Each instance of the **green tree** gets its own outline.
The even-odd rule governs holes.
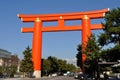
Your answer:
[[[66,64],[67,64],[65,60],[59,59],[58,60],[58,69],[59,67],[58,72],[66,72],[67,71],[67,67]]]
[[[91,35],[88,39],[87,46],[86,44],[85,52],[83,53],[85,53],[87,57],[85,63],[85,72],[89,73],[90,75],[92,73],[94,77],[96,71],[97,72],[98,72],[97,69],[98,71],[98,66],[97,66],[99,58],[100,58],[100,49],[98,45],[96,40],[95,35]]]
[[[55,57],[50,56],[46,59],[43,59],[43,72],[44,74],[42,75],[46,75],[46,70],[47,72],[47,74],[56,73],[64,73],[68,71],[75,72],[76,68],[74,65],[70,64],[67,63],[66,60],[59,59]]]
[[[42,67],[43,71],[43,75],[49,76],[48,75],[50,72],[51,68],[51,64],[49,60],[47,59],[43,59],[43,69]]]
[[[76,67],[72,64],[67,64],[67,71],[74,72],[76,71]]]
[[[80,43],[77,48],[78,53],[76,54],[77,62],[77,66],[81,68],[82,68],[82,45]]]
[[[108,49],[102,51],[101,57],[107,61],[112,62],[117,62],[115,61],[120,60],[120,55],[119,57],[120,53],[120,45],[116,45],[112,48]]]
[[[51,69],[50,73],[53,73],[58,72],[59,68],[58,70],[58,65],[57,58],[55,57],[49,56],[48,59],[50,61],[51,65]]]
[[[106,22],[102,23],[104,28],[103,31],[104,29],[104,33],[103,33],[99,36],[99,40],[98,40],[101,46],[103,46],[107,44],[113,43],[116,44],[120,44],[120,8],[115,8],[117,9],[113,9],[113,10],[108,12],[105,16],[105,21]]]
[[[23,53],[24,57],[24,60],[23,58],[20,64],[20,71],[25,73],[29,75],[32,71],[33,73],[33,65],[32,60],[31,56],[32,58],[31,53],[32,55],[30,47],[28,46]]]
[[[105,33],[102,33],[99,37],[98,41],[100,45],[104,47],[104,45],[107,45],[112,43],[113,44],[115,45],[113,47],[108,49],[104,52],[106,52],[106,54],[102,54],[106,56],[103,58],[107,57],[106,60],[109,61],[118,61],[116,60],[120,59],[120,57],[118,56],[120,52],[119,50],[120,48],[119,49],[120,43],[120,8],[115,8],[117,9],[114,9],[108,12],[105,16],[105,22],[103,24],[104,30],[103,28],[104,32]]]

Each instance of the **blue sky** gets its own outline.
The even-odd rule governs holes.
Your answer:
[[[120,7],[120,0],[1,0],[0,5],[0,48],[10,51],[11,53],[18,54],[19,58],[23,58],[23,54],[22,53],[28,45],[31,47],[32,41],[32,33],[21,33],[21,28],[25,26],[26,27],[32,27],[33,25],[33,23],[25,23],[21,22],[19,18],[18,19],[17,14],[49,14],[56,13],[75,12],[80,12],[93,10],[97,10],[106,8],[110,8],[111,11],[114,8]],[[65,58],[75,58],[75,57],[77,53],[77,45],[81,43],[81,32],[79,31],[71,31],[69,32],[51,32],[43,33],[43,43],[42,56],[43,58],[47,58],[49,56],[56,56],[56,57],[64,59]],[[95,21],[91,21],[91,23],[99,23],[104,20],[97,20]],[[66,22],[66,24],[80,24],[77,22]],[[43,25],[55,25],[55,23],[46,23]],[[92,32],[98,34],[102,31],[99,30],[98,31],[94,31]]]

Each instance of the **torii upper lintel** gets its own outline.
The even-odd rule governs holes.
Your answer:
[[[35,18],[39,18],[42,22],[49,21],[56,21],[60,19],[67,20],[78,20],[83,18],[83,15],[86,15],[92,19],[99,18],[103,18],[105,14],[105,13],[109,11],[109,8],[105,8],[107,9],[98,10],[94,11],[82,12],[66,13],[58,14],[34,14],[36,15],[32,14],[18,14],[18,17],[21,18],[22,21],[25,22],[33,22],[37,19]]]

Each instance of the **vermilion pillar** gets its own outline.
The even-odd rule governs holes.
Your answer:
[[[84,15],[82,19],[82,50],[83,48],[83,51],[86,46],[86,44],[88,40],[88,38],[91,34],[90,22],[90,18],[86,15]]]
[[[84,50],[86,46],[88,39],[89,36],[90,38],[91,34],[90,22],[90,18],[86,15],[84,15],[82,19],[82,51],[84,52]],[[84,71],[84,62],[86,59],[86,55],[84,54],[86,53],[82,53],[82,71]]]
[[[33,30],[34,28],[33,39],[32,49],[32,53],[35,53],[33,54],[32,55],[33,62],[34,68],[34,74],[33,75],[37,76],[35,77],[40,77],[41,73],[41,62],[42,48],[42,23],[40,19],[38,18],[37,17],[34,23],[34,27]]]

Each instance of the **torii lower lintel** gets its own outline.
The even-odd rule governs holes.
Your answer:
[[[82,49],[83,51],[86,46],[86,42],[88,41],[88,38],[91,34],[91,30],[101,29],[103,28],[101,24],[91,24],[90,21],[91,19],[102,18],[104,17],[105,13],[109,11],[109,9],[102,9],[104,10],[100,10],[85,12],[81,12],[71,13],[55,14],[47,14],[31,15],[27,15],[19,14],[18,17],[24,22],[34,22],[34,26],[29,28],[22,28],[21,31],[24,32],[32,32],[33,34],[32,52],[32,57],[34,68],[34,76],[37,78],[41,77],[41,65],[42,49],[42,32],[50,32],[67,31],[80,31],[81,29],[82,33]],[[82,24],[81,25],[73,26],[65,26],[64,24],[66,20],[82,20]],[[47,22],[45,21],[50,21],[48,22],[54,21],[58,21],[58,25],[56,26],[43,27],[42,22]],[[84,64],[84,59],[83,61],[83,66]],[[82,68],[83,70],[84,72],[84,67]]]
[[[61,31],[75,31],[82,30],[82,26],[80,25],[76,25],[78,26],[64,26],[61,28],[60,28],[57,26],[52,26],[46,27],[42,27],[42,32],[54,32],[58,31],[56,32]],[[103,28],[102,25],[103,24],[91,24],[90,29],[92,30],[96,29],[94,30],[101,29]],[[29,28],[23,27],[25,28],[21,28],[21,32],[25,32],[23,33],[28,32],[26,33],[30,32],[33,32],[34,31],[33,27]]]

